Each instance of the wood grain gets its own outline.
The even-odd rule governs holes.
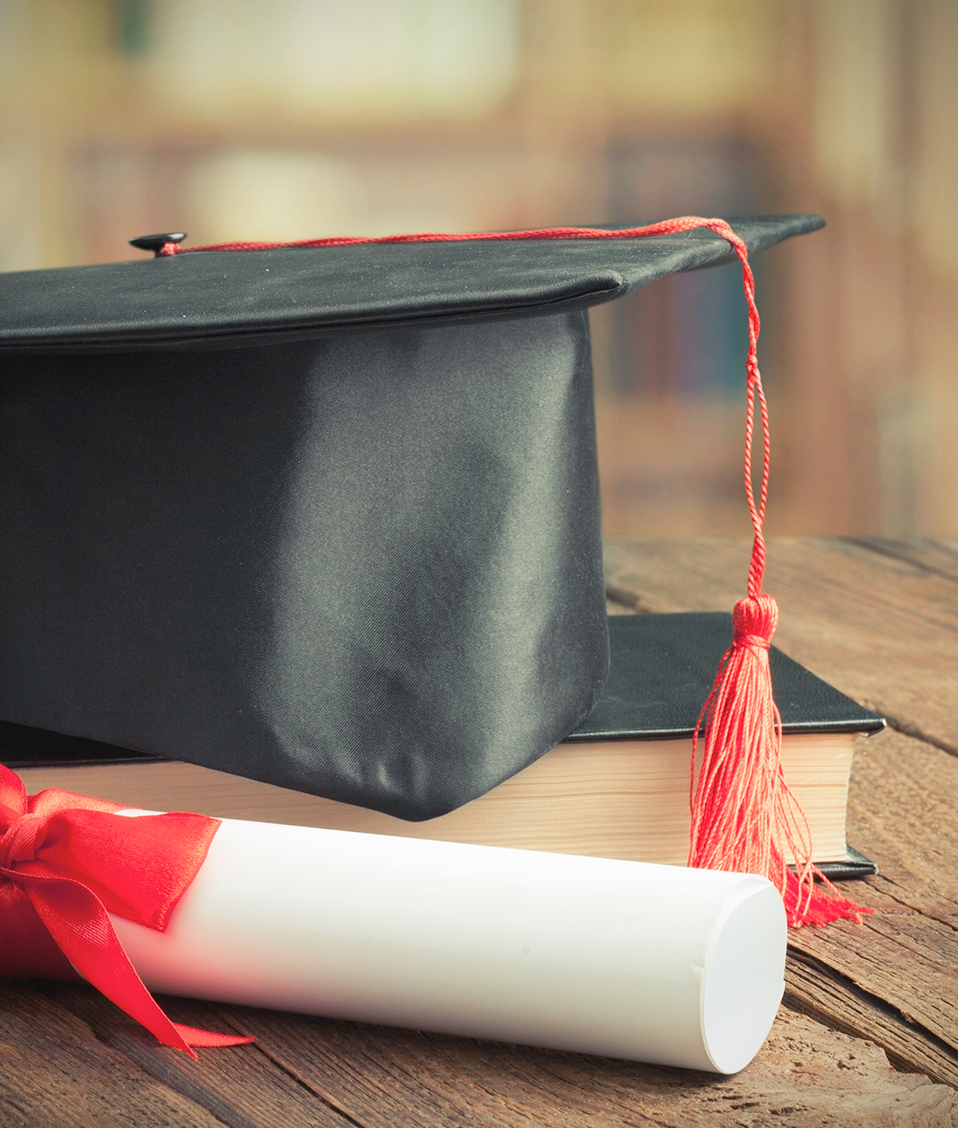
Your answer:
[[[146,1074],[188,1098],[191,1102],[212,1114],[217,1123],[234,1128],[345,1128],[350,1122],[279,1067],[256,1044],[200,1052],[196,1062],[183,1053],[158,1044],[154,1038],[95,991],[83,985],[48,983],[40,987],[44,994],[87,1024],[101,1043],[130,1059]],[[173,1020],[206,1029],[235,1033],[228,1016],[211,1003],[158,996],[159,1003]]]
[[[161,1000],[176,1020],[219,1029],[229,1028],[256,1036],[256,1047],[202,1052],[199,1063],[157,1045],[88,987],[48,983],[38,997],[43,1033],[59,1051],[62,1025],[72,1019],[79,1055],[85,1063],[98,1054],[121,1064],[116,1076],[140,1078],[139,1101],[129,1105],[131,1120],[100,1118],[105,1078],[89,1066],[77,1082],[91,1086],[91,1100],[75,1100],[69,1087],[58,1119],[5,1119],[0,1105],[0,1124],[106,1125],[226,1124],[233,1128],[350,1124],[360,1128],[533,1128],[609,1128],[733,1124],[751,1128],[773,1123],[783,1128],[822,1126],[922,1125],[958,1128],[958,1096],[952,1088],[894,1070],[878,1046],[833,1030],[783,1008],[765,1047],[747,1069],[733,1078],[573,1054],[187,1000]],[[170,1090],[178,1091],[194,1118],[164,1119]],[[35,1073],[22,1086],[34,1098]],[[19,1021],[27,1009],[20,999],[14,1004]],[[74,1058],[67,1055],[65,1072],[70,1075]],[[109,1086],[118,1087],[111,1070]]]
[[[90,1027],[29,984],[0,979],[0,1125],[27,1128],[139,1128],[144,1125],[159,1128],[219,1128],[222,1122],[181,1092],[147,1075],[126,1055],[98,1041]]]
[[[257,1032],[269,1052],[310,1085],[323,1086],[326,1097],[368,1128],[404,1128],[442,1126],[580,1128],[620,1128],[649,1125],[694,1125],[728,1121],[750,1126],[774,1122],[787,1127],[833,1122],[836,1086],[850,1101],[850,1117],[843,1123],[866,1123],[880,1104],[911,1111],[919,1122],[958,1123],[958,1095],[949,1089],[893,1072],[881,1051],[783,1010],[767,1045],[751,1066],[733,1078],[544,1050],[343,1023],[300,1023],[295,1031],[281,1022],[274,1036],[255,1015],[248,1028]],[[861,1101],[861,1120],[852,1110]]]
[[[754,1128],[772,1123],[783,1128],[811,1128],[821,1126],[925,1125],[958,1128],[958,1095],[950,1088],[893,1069],[879,1047],[837,1032],[783,1008],[765,1047],[747,1069],[733,1078],[545,1050],[236,1007],[214,1007],[219,1022],[257,1036],[259,1051],[324,1106],[333,1109],[358,1128],[629,1128],[730,1124]],[[253,1123],[272,1124],[278,1121],[254,1119],[268,1097],[255,1075],[235,1083],[233,1100]],[[212,1023],[210,1006],[180,1001],[177,1018]],[[312,1120],[287,1120],[294,1127]]]
[[[900,1067],[924,1072],[938,1080],[958,1086],[958,891],[952,847],[958,827],[958,760],[939,749],[899,733],[889,732],[862,743],[853,772],[849,805],[849,835],[878,864],[880,875],[854,887],[857,898],[875,909],[859,929],[846,923],[826,930],[804,931],[792,937],[788,1002],[844,1030],[878,1041]]]

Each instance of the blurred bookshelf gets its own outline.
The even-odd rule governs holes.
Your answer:
[[[0,15],[0,269],[25,269],[130,258],[129,237],[155,230],[187,230],[192,243],[420,230],[490,230],[569,223],[639,223],[673,215],[816,210],[830,221],[826,231],[768,253],[758,262],[763,331],[760,355],[773,410],[774,471],[770,532],[958,536],[958,502],[950,487],[958,451],[958,237],[934,220],[958,188],[958,72],[949,64],[958,46],[958,9],[943,0],[682,0],[350,0],[2,0]],[[747,534],[740,480],[745,318],[737,270],[733,267],[671,278],[593,315],[604,524],[609,535]]]

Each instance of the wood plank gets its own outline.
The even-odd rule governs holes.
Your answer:
[[[46,996],[87,1024],[103,1044],[125,1056],[144,1072],[211,1114],[217,1124],[238,1128],[346,1128],[351,1123],[312,1090],[291,1077],[256,1045],[198,1050],[199,1060],[195,1062],[182,1052],[160,1045],[152,1036],[87,985],[47,983],[40,988]],[[173,1020],[204,1029],[236,1032],[225,1013],[213,1003],[158,996],[159,1003]]]
[[[91,1028],[35,988],[31,983],[0,979],[0,1125],[28,1128],[72,1128],[95,1125],[99,1128],[129,1128],[134,1125],[165,1128],[221,1128],[222,1122],[185,1096],[148,1075],[122,1053],[98,1041]]]
[[[18,1030],[3,1029],[4,1062],[23,1066],[0,1081],[0,1123],[186,1125],[224,1123],[232,1128],[352,1124],[362,1128],[541,1125],[567,1128],[715,1124],[764,1125],[772,1119],[783,1128],[827,1124],[840,1096],[844,1125],[917,1124],[958,1126],[958,1093],[919,1076],[895,1072],[877,1046],[829,1029],[783,1008],[767,1043],[751,1066],[733,1078],[557,1052],[185,1000],[162,999],[174,1019],[212,1028],[230,1028],[257,1036],[258,1046],[202,1052],[198,1063],[160,1046],[88,987],[48,983],[40,996],[28,985],[10,984],[14,994],[33,992],[33,1009],[20,998],[10,1000]],[[192,1119],[175,1103],[170,1118],[130,1059],[161,1082],[160,1091],[179,1090]],[[37,1068],[36,1041],[38,1030],[63,1078],[58,1089]],[[63,1003],[90,1022],[65,1021],[79,1032],[80,1054],[75,1055],[63,1033]],[[110,1119],[109,1097],[119,1087],[121,1108],[131,1110],[131,1119]],[[136,1079],[138,1102],[130,1102],[118,1081],[131,1074]],[[107,1077],[89,1067],[98,1054],[110,1059]],[[4,1108],[26,1108],[26,1119],[3,1118]],[[24,1027],[24,1020],[39,1008],[38,1025]],[[75,1057],[82,1057],[83,1068],[78,1076]],[[207,1107],[216,1119],[201,1119]],[[51,1103],[62,1110],[48,1116]]]
[[[958,881],[954,844],[958,836],[958,759],[919,740],[888,730],[880,735],[857,741],[849,792],[848,819],[849,836],[864,846],[880,868],[880,882],[874,882],[887,896],[954,927],[958,924],[954,916]]]
[[[956,1061],[953,1049],[936,1038],[925,1028],[913,1028],[903,1014],[876,997],[858,989],[849,977],[836,972],[827,963],[815,960],[799,950],[790,950],[786,972],[785,1005],[814,1019],[831,1029],[843,1032],[882,1047],[892,1065],[905,1072],[922,1073],[939,1083],[955,1087]]]
[[[958,541],[940,541],[916,538],[907,540],[897,540],[886,538],[848,538],[849,542],[860,545],[873,552],[916,565],[922,570],[958,581]]]
[[[293,1075],[365,1128],[624,1128],[733,1124],[749,1128],[774,1123],[782,1128],[805,1128],[835,1123],[835,1109],[840,1106],[842,1126],[919,1125],[958,1127],[958,1096],[953,1089],[892,1069],[884,1053],[874,1045],[824,1027],[783,1007],[768,1042],[751,1066],[732,1078],[601,1058],[336,1021],[287,1016],[241,1008],[223,1008],[231,1024],[256,1035],[263,1050]]]
[[[930,745],[893,731],[860,743],[852,777],[849,800],[849,835],[853,842],[877,862],[880,876],[845,889],[876,911],[859,928],[846,922],[821,930],[805,930],[792,936],[788,976],[788,1003],[847,1032],[871,1039],[883,1046],[897,1065],[929,1074],[935,1079],[958,1087],[958,882],[951,845],[958,836],[958,759]]]
[[[776,596],[782,612],[776,642],[792,656],[860,702],[884,714],[897,727],[958,755],[958,594],[952,546],[933,547],[926,542],[903,542],[899,553],[890,544],[835,540],[777,539],[769,543],[766,589]],[[744,591],[749,545],[738,540],[610,542],[606,547],[608,593],[618,602],[642,611],[728,610]]]

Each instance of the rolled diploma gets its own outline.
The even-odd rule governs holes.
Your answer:
[[[224,819],[198,874],[162,934],[115,916],[111,918],[133,964],[152,991],[728,1073],[743,1068],[759,1050],[773,1021],[783,990],[786,926],[781,897],[762,877],[615,860]]]

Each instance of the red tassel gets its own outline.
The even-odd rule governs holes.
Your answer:
[[[705,721],[704,750],[692,801],[692,833],[689,866],[760,874],[769,878],[782,894],[790,927],[819,924],[846,917],[860,923],[863,909],[843,897],[812,863],[812,841],[804,812],[785,782],[781,761],[781,717],[773,699],[768,650],[779,616],[773,597],[762,594],[738,601],[733,612],[734,633],[732,645],[721,660],[716,680],[698,721]],[[795,860],[794,872],[788,867],[789,856]]]
[[[744,288],[749,307],[749,347],[747,361],[747,405],[744,468],[746,494],[754,535],[748,580],[748,595],[733,608],[733,643],[721,659],[715,681],[698,719],[693,744],[689,866],[759,874],[771,880],[783,895],[789,926],[820,925],[843,918],[861,922],[861,913],[871,911],[843,898],[812,862],[812,842],[806,816],[785,782],[781,759],[781,718],[773,697],[768,650],[779,617],[775,599],[761,591],[765,565],[764,521],[769,471],[769,433],[767,405],[756,358],[760,322],[754,298],[754,281],[743,241],[729,229],[722,230],[707,223],[731,242],[742,264]],[[759,503],[754,498],[751,461],[755,400],[759,402],[763,443],[763,464]],[[704,720],[704,748],[696,785],[696,752]]]

